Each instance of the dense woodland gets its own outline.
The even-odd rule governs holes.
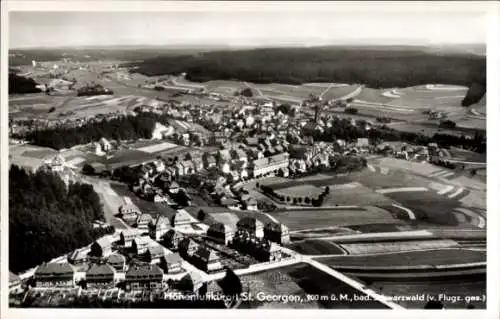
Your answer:
[[[326,82],[359,83],[376,88],[402,87],[432,83],[452,84],[469,86],[476,82],[481,82],[486,72],[486,58],[481,56],[454,54],[440,55],[417,50],[379,49],[340,47],[319,47],[315,48],[285,48],[208,52],[194,55],[159,57],[127,65],[139,67],[134,72],[150,75],[179,74],[186,71],[188,80],[200,82],[221,79],[235,79],[258,83],[278,83],[299,84],[307,82]]]
[[[89,143],[93,141],[97,141],[102,137],[115,140],[133,140],[141,138],[151,138],[156,122],[167,124],[168,120],[167,116],[148,112],[140,113],[136,116],[129,115],[107,120],[89,122],[80,127],[60,127],[37,130],[29,132],[24,138],[36,145],[54,148],[58,150],[64,148],[68,148],[76,145]]]
[[[33,79],[20,76],[12,72],[9,72],[9,94],[17,94],[38,93],[42,91],[35,86],[39,85]]]
[[[92,228],[92,221],[105,219],[99,197],[91,185],[76,183],[66,186],[59,176],[50,172],[40,171],[36,173],[29,173],[13,164],[9,173],[9,269],[15,273],[31,268],[41,263],[70,252],[75,249],[89,244],[95,239],[103,235],[106,231],[102,229],[96,229]]]

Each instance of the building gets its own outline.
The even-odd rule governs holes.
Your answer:
[[[174,181],[173,180],[170,184],[168,189],[169,193],[173,194],[177,194],[179,192],[180,188],[178,183]]]
[[[141,236],[143,237],[138,237],[133,240],[132,243],[132,251],[137,255],[141,255],[146,253],[147,249],[151,243],[151,238],[147,236]]]
[[[115,286],[116,280],[116,271],[111,265],[107,264],[92,264],[86,273],[86,281],[88,289],[93,289],[110,288]]]
[[[268,261],[279,261],[282,256],[280,247],[276,244],[266,239],[258,238],[248,232],[244,230],[239,230],[235,235],[233,240],[230,245],[233,248],[245,254],[249,254],[258,260],[267,262]]]
[[[152,220],[149,225],[149,234],[151,238],[157,241],[161,240],[161,239],[167,232],[170,228],[170,223],[167,217],[162,216],[158,214],[157,218]]]
[[[157,265],[134,265],[130,267],[125,276],[126,285],[127,289],[132,290],[159,290],[164,288],[163,277],[163,272],[161,268]]]
[[[222,223],[213,223],[209,228],[207,232],[207,237],[216,242],[226,245],[231,241],[234,236],[234,230],[232,229],[228,226]]]
[[[117,271],[124,271],[126,267],[126,258],[122,255],[118,253],[114,253],[107,257],[107,260],[105,261]]]
[[[198,249],[194,253],[191,260],[194,265],[203,270],[207,272],[212,272],[222,270],[223,266],[220,261],[220,256],[216,252],[216,251],[203,246],[198,246]]]
[[[195,272],[191,272],[182,277],[180,281],[177,288],[187,291],[197,293],[203,285],[204,283],[203,279],[199,273]]]
[[[178,247],[179,253],[181,257],[185,258],[193,256],[196,251],[197,250],[199,245],[190,238],[187,237],[182,239],[179,243]]]
[[[263,223],[255,218],[253,217],[244,217],[237,222],[237,229],[239,230],[246,231],[250,234],[253,235],[258,238],[262,238],[264,235],[263,228]]]
[[[144,213],[137,219],[137,228],[141,233],[141,234],[145,233],[149,233],[149,225],[153,218],[150,214]]]
[[[191,217],[186,211],[182,210],[178,210],[174,216],[172,216],[171,222],[171,226],[174,227],[179,227],[189,225],[191,224]]]
[[[147,249],[145,254],[146,260],[152,264],[156,264],[160,263],[162,258],[166,255],[166,250],[163,246],[159,245],[150,245]]]
[[[244,209],[253,211],[257,211],[258,209],[258,203],[256,199],[248,195],[244,195],[241,199],[243,206]]]
[[[121,217],[127,224],[131,225],[135,224],[138,218],[141,214],[140,210],[134,205],[126,204],[121,206],[120,205],[119,212],[121,216]]]
[[[91,248],[90,255],[96,257],[105,257],[109,256],[112,252],[112,248],[113,238],[110,234],[101,238],[95,241],[91,246]]]
[[[111,150],[112,149],[112,145],[111,144],[108,140],[103,137],[103,138],[100,139],[98,143],[101,145],[101,149],[103,152],[107,152]]]
[[[182,264],[182,258],[176,253],[170,253],[172,254],[167,254],[162,257],[160,264],[167,274],[174,274],[179,273],[183,271]]]
[[[68,257],[68,262],[74,265],[80,265],[86,263],[88,260],[88,256],[89,250],[87,249],[76,249],[75,251],[71,253]]]
[[[132,242],[137,238],[141,236],[140,231],[139,231],[136,229],[125,229],[120,233],[120,237],[119,244],[124,246],[126,247],[130,247],[132,246]]]
[[[280,223],[271,222],[267,223],[264,229],[264,238],[272,242],[274,242],[282,245],[290,243],[290,236],[288,228],[283,224],[281,223]]]
[[[172,248],[172,249],[176,250],[179,248],[179,244],[182,239],[183,239],[183,235],[173,229],[169,229],[165,234],[162,239],[162,240],[166,247]]]
[[[44,263],[37,268],[34,274],[35,287],[48,288],[72,288],[75,286],[76,276],[76,272],[75,267],[68,263]]]
[[[289,155],[286,151],[285,153],[278,154],[268,157],[261,158],[253,161],[253,162],[250,166],[250,171],[252,172],[252,176],[256,178],[266,175],[271,173],[278,174],[280,169],[287,169],[289,164]]]

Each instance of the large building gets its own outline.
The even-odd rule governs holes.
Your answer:
[[[254,178],[258,178],[270,173],[275,174],[280,174],[280,172],[288,171],[289,159],[289,154],[286,152],[267,157],[261,158],[253,161],[249,166],[249,170]]]
[[[68,263],[44,263],[37,268],[34,274],[34,279],[36,287],[49,288],[71,288],[75,286],[76,276],[76,272],[75,267]]]
[[[234,236],[234,230],[232,229],[228,226],[222,223],[213,223],[209,228],[207,232],[207,237],[216,242],[226,245],[231,241]]]
[[[141,290],[145,289],[150,290],[158,290],[164,288],[163,277],[163,272],[161,268],[157,265],[147,265],[143,266],[135,265],[130,267],[125,276],[126,285],[127,289],[132,290]]]
[[[113,237],[109,235],[101,238],[95,241],[91,246],[91,248],[90,255],[96,257],[105,257],[109,256],[112,252],[112,249]]]
[[[240,230],[246,231],[250,234],[254,235],[256,237],[260,238],[264,237],[263,227],[263,223],[255,218],[253,217],[244,217],[237,222],[237,229]]]
[[[107,288],[114,287],[116,280],[116,271],[111,265],[107,264],[92,264],[86,273],[86,281],[88,289],[94,289]]]
[[[283,224],[282,223],[268,222],[264,228],[264,238],[272,242],[274,242],[282,245],[290,243],[290,236],[288,228]]]

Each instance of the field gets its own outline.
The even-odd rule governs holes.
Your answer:
[[[350,255],[376,254],[381,253],[399,252],[421,250],[429,249],[450,248],[460,246],[457,242],[450,240],[413,240],[408,241],[385,241],[377,243],[351,243],[339,244]]]
[[[301,209],[289,210],[281,212],[272,212],[268,214],[272,216],[289,227],[290,230],[301,230],[328,227],[329,226],[342,226],[366,224],[377,223],[393,223],[398,222],[389,212],[375,207],[367,207],[365,208],[358,208],[348,209],[344,208],[326,209]]]
[[[437,249],[435,250],[411,251],[407,252],[387,253],[381,253],[365,256],[360,256],[318,257],[317,260],[335,269],[336,266],[352,267],[354,268],[359,267],[363,268],[372,267],[389,268],[392,266],[404,266],[408,267],[429,266],[451,265],[481,262],[486,262],[486,251],[479,251],[459,249]]]
[[[250,285],[250,293],[254,295],[260,291],[267,295],[291,295],[304,296],[308,294],[324,296],[347,294],[350,299],[355,295],[359,296],[359,291],[329,275],[311,266],[304,264],[299,264],[274,270],[242,276],[241,281]],[[362,301],[339,300],[335,301],[331,300],[322,300],[315,302],[307,302],[287,304],[276,302],[266,304],[255,301],[245,306],[251,308],[258,308],[262,307],[271,308],[299,308],[297,307],[336,309],[360,308],[377,309],[384,309],[387,307],[380,303],[372,300]]]
[[[345,251],[339,246],[331,242],[323,240],[315,240],[307,240],[296,242],[290,245],[290,248],[302,254],[311,255],[316,255],[337,254],[345,254]]]

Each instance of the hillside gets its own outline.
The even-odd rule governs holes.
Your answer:
[[[425,52],[419,48],[379,47],[342,47],[291,48],[258,49],[250,50],[206,52],[197,55],[165,56],[149,59],[127,65],[136,67],[135,72],[147,75],[178,74],[186,71],[189,80],[200,82],[218,79],[233,79],[258,83],[275,83],[298,84],[309,82],[361,83],[374,88],[404,87],[432,83],[463,85],[469,86],[474,82],[481,80],[486,71],[486,58],[478,55],[458,53],[441,54]]]

